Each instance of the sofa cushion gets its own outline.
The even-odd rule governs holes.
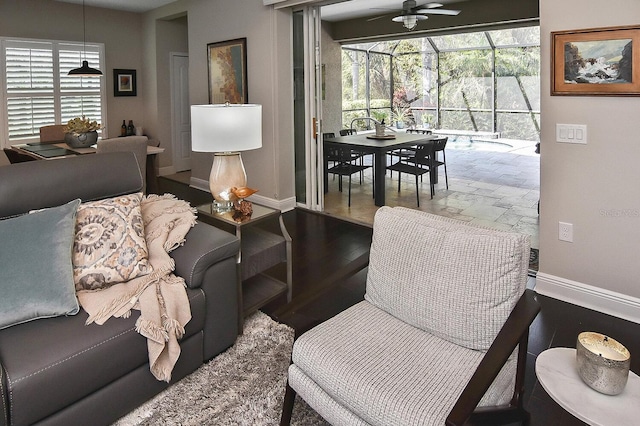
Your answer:
[[[300,336],[295,342],[292,357],[293,363],[289,369],[289,381],[298,394],[332,424],[358,424],[353,415],[371,425],[443,425],[447,416],[484,356],[484,352],[468,349],[442,339],[403,322],[366,301],[362,301]],[[515,381],[516,357],[512,356],[482,399],[478,406],[506,405],[512,397]],[[425,376],[426,369],[439,374]]]
[[[104,288],[150,273],[151,268],[148,262],[148,254],[140,206],[143,193],[138,193],[81,204],[78,209],[73,257],[74,275],[76,290],[94,290]]]
[[[383,207],[376,212],[365,299],[406,322],[444,339],[471,349],[487,350],[493,341],[526,287],[529,252],[529,236],[474,226],[463,222],[410,209]],[[452,317],[451,312],[459,313]]]
[[[103,325],[84,325],[88,315],[83,309],[78,315],[71,317],[61,317],[31,322],[0,330],[0,358],[5,369],[7,382],[7,393],[11,394],[11,412],[12,424],[32,424],[87,396],[142,366],[148,364],[147,340],[135,331],[135,324],[140,312],[135,309],[129,318],[111,318]],[[192,311],[192,320],[187,324],[183,340],[202,332],[205,319],[205,298],[202,290],[187,290]]]
[[[78,313],[79,307],[75,294],[71,256],[76,211],[80,202],[79,199],[58,207],[42,210],[14,218],[0,221],[0,239],[3,243],[0,248],[0,329],[31,320],[62,315],[73,315]]]

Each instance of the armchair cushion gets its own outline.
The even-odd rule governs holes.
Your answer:
[[[37,211],[14,218],[0,221],[0,238],[4,243],[0,249],[0,303],[0,329],[36,319],[65,315],[73,315],[78,313],[79,307],[75,294],[71,254],[76,213],[80,200],[78,199],[61,206]]]
[[[365,299],[381,309],[410,324],[443,339],[470,349],[487,350],[493,341],[526,287],[529,241],[526,235],[498,231],[493,229],[468,226],[457,221],[410,209],[383,207],[376,213]]]
[[[408,425],[412,424],[441,425],[484,356],[484,352],[468,349],[442,339],[403,322],[364,300],[297,338],[292,357],[293,362],[289,370],[289,382],[299,395],[332,424],[341,424],[347,419],[360,419],[366,422],[356,421],[348,424]],[[513,393],[516,358],[513,354],[478,406],[490,406],[508,403]],[[425,366],[429,366],[429,374],[425,376]]]

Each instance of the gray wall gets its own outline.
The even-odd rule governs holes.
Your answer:
[[[615,313],[636,321],[640,321],[640,280],[638,276],[640,257],[640,170],[637,163],[640,156],[640,97],[550,96],[550,72],[542,72],[541,77],[541,180],[540,273],[538,277],[538,290],[580,304]],[[627,25],[637,25],[640,14],[640,1],[612,0],[605,2],[584,2],[580,0],[541,0],[541,13],[542,71],[551,69],[550,32],[555,31]],[[555,143],[555,123],[587,124],[588,143],[584,145]],[[558,241],[558,221],[573,223],[574,243]]]
[[[145,126],[143,108],[144,88],[139,84],[146,78],[142,72],[143,61],[141,55],[143,34],[140,14],[86,7],[86,41],[105,43],[105,61],[107,69],[103,69],[107,98],[107,113],[106,132],[109,137],[119,136],[122,120],[133,120],[134,124]],[[48,0],[2,0],[0,4],[0,36],[71,41],[83,42],[82,6],[78,5]],[[113,97],[113,68],[137,69],[138,84],[137,97]]]
[[[257,1],[218,0],[214,2],[207,0],[186,0],[173,3],[145,14],[145,29],[154,32],[158,31],[152,24],[158,19],[166,19],[186,13],[188,24],[188,43],[190,83],[190,104],[208,104],[208,92],[207,43],[247,37],[248,91],[249,102],[263,105],[263,147],[257,150],[244,152],[242,156],[246,168],[249,186],[259,190],[258,195],[279,204],[294,205],[293,152],[291,20],[289,11],[276,11]],[[194,152],[192,168],[192,184],[206,189],[212,161],[212,155]],[[165,102],[159,89],[156,94],[159,104]],[[156,58],[154,62],[159,71],[163,68],[162,62]],[[157,35],[149,36],[149,46]],[[153,105],[147,104],[147,110],[153,109]]]

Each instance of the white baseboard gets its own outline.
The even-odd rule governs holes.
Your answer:
[[[285,212],[294,209],[296,206],[296,201],[294,197],[282,200],[277,200],[262,196],[258,194],[252,194],[247,200],[269,207]],[[190,182],[191,187],[205,191],[210,192],[208,180],[191,177]]]
[[[590,309],[637,323],[640,323],[640,299],[630,296],[555,276],[538,272],[536,278],[535,291],[540,294]]]
[[[247,198],[247,199],[258,204],[280,210],[282,212],[293,210],[296,206],[296,202],[295,197],[287,198],[289,199],[279,200],[273,199],[259,195],[260,194],[254,194]]]
[[[165,166],[167,167],[162,167],[158,169],[159,176],[164,176],[171,175],[176,173],[174,166]]]
[[[190,187],[191,187],[202,190],[208,192],[210,192],[208,180],[201,179],[192,177],[190,177]]]

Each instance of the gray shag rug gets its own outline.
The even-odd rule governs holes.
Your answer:
[[[262,312],[258,312],[246,319],[243,333],[232,347],[116,422],[113,426],[156,425],[257,425],[275,425],[279,424],[294,333],[290,327],[276,322]],[[296,397],[292,425],[304,426],[329,425],[302,400]]]

